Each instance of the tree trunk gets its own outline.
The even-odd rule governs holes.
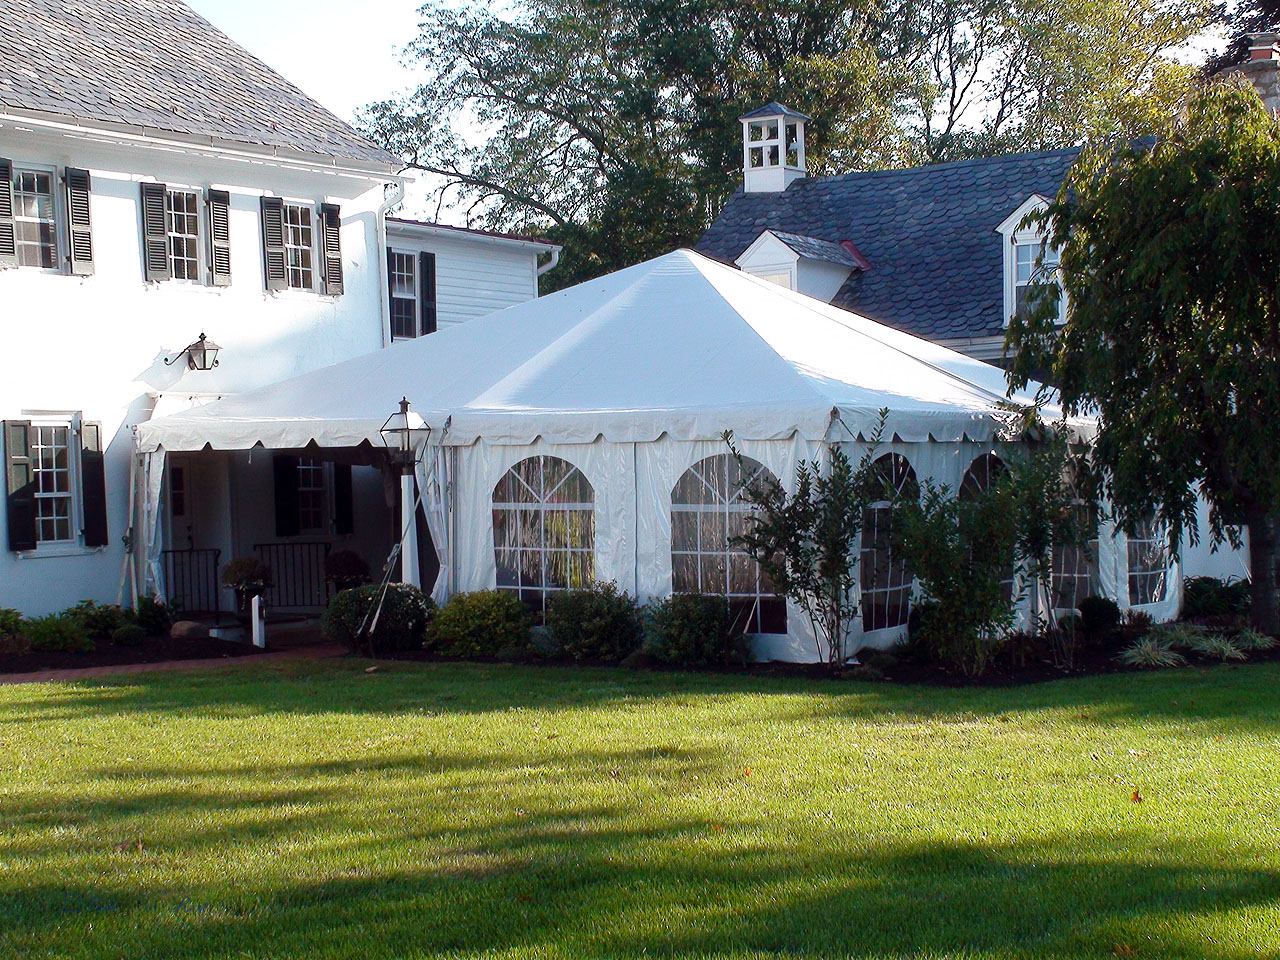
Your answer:
[[[1247,525],[1249,536],[1251,584],[1251,623],[1254,628],[1269,635],[1280,635],[1280,606],[1277,601],[1276,562],[1277,544],[1275,518],[1260,512],[1249,516]]]

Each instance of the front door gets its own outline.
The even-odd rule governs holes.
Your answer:
[[[197,521],[199,515],[196,501],[197,473],[193,458],[175,456],[170,458],[168,468],[168,544],[164,553],[165,581],[167,597],[176,614],[188,616],[217,615],[220,611],[220,596],[218,582],[220,550],[198,547],[201,541]]]

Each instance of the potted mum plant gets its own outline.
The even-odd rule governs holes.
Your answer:
[[[335,593],[361,586],[369,581],[369,565],[357,554],[351,550],[344,549],[330,553],[325,560],[325,577],[332,584]]]
[[[254,556],[244,556],[229,561],[223,569],[221,579],[223,585],[232,588],[235,592],[237,604],[237,613],[242,621],[247,621],[250,613],[252,597],[261,595],[272,586],[272,570],[266,563]]]

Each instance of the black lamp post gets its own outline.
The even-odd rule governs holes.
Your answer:
[[[401,470],[401,559],[402,581],[417,586],[421,586],[418,561],[416,519],[417,501],[413,474],[417,447],[429,434],[430,430],[420,416],[411,410],[408,398],[402,398],[398,411],[390,416],[379,431],[384,444]]]

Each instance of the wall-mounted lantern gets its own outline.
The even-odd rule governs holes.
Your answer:
[[[172,365],[185,355],[188,369],[193,370],[207,371],[217,366],[218,362],[217,356],[221,348],[202,332],[197,340],[192,343],[171,359],[165,361],[165,365]]]

